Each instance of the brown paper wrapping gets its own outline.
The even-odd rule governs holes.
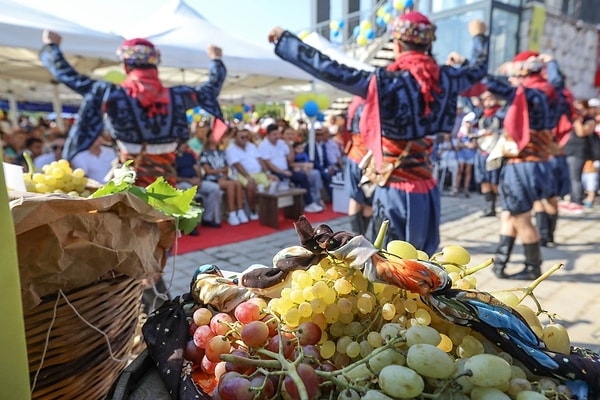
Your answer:
[[[10,192],[11,208],[15,226],[24,312],[38,305],[44,296],[57,293],[59,289],[66,291],[90,284],[112,271],[135,278],[147,278],[161,272],[166,262],[166,252],[171,246],[175,233],[173,218],[159,212],[137,197],[128,193],[123,193],[92,199],[76,198],[63,195]]]

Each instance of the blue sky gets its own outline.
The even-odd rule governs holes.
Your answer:
[[[311,7],[309,1],[303,0],[186,0],[186,2],[204,16],[208,21],[222,29],[228,29],[231,33],[250,41],[266,44],[268,31],[276,25],[297,33],[309,28]],[[20,2],[57,15],[89,27],[106,31],[118,31],[118,26],[141,20],[163,4],[171,0],[18,0]]]

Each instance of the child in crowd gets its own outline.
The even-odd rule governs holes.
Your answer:
[[[588,208],[592,208],[595,200],[596,192],[598,189],[600,165],[600,161],[587,160],[584,165],[581,179],[584,190],[586,194],[586,197],[583,202],[584,207]]]

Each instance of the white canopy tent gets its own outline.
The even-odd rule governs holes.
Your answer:
[[[171,0],[146,19],[117,33],[109,33],[92,30],[50,14],[20,4],[13,0],[0,0],[0,6],[3,11],[0,15],[0,61],[0,97],[8,98],[12,105],[19,101],[52,101],[55,105],[55,111],[59,111],[61,103],[77,104],[80,100],[79,96],[62,85],[57,84],[39,61],[38,52],[41,46],[41,36],[44,29],[48,28],[58,32],[63,36],[61,47],[68,59],[77,70],[96,79],[102,79],[110,70],[123,71],[116,60],[115,51],[124,38],[145,37],[152,41],[161,51],[160,77],[166,85],[189,84],[199,84],[207,79],[209,60],[206,50],[211,43],[223,48],[223,60],[229,72],[221,94],[221,101],[226,104],[250,104],[268,101],[292,100],[298,93],[311,91],[336,96],[344,94],[329,85],[313,81],[312,77],[276,56],[271,45],[267,44],[266,33],[264,45],[251,43],[236,37],[212,25],[182,0]],[[336,50],[323,37],[312,43],[315,47],[324,49],[327,54],[345,63],[349,61],[342,51]]]
[[[61,101],[67,103],[78,103],[81,97],[61,85],[57,85],[38,59],[38,52],[41,47],[41,39],[43,30],[50,27],[63,35],[63,49],[69,61],[82,73],[89,74],[98,68],[115,63],[114,51],[123,39],[117,35],[94,31],[58,17],[20,4],[12,0],[0,0],[0,8],[4,11],[0,13],[0,59],[0,96],[8,99],[11,104],[11,108],[16,109],[16,101],[24,100],[54,102],[57,106]],[[15,113],[11,113],[12,118],[16,118]]]

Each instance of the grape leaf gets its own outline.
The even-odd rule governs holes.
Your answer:
[[[119,169],[115,171],[115,177],[93,193],[91,197],[95,198],[108,195],[124,192],[128,192],[134,195],[164,214],[174,217],[176,222],[176,229],[181,230],[184,234],[188,234],[200,223],[203,211],[203,209],[195,200],[198,187],[194,186],[186,190],[182,190],[175,188],[168,183],[163,177],[159,177],[152,183],[145,188],[134,185],[135,179],[135,171],[130,168],[131,161],[128,161]]]

